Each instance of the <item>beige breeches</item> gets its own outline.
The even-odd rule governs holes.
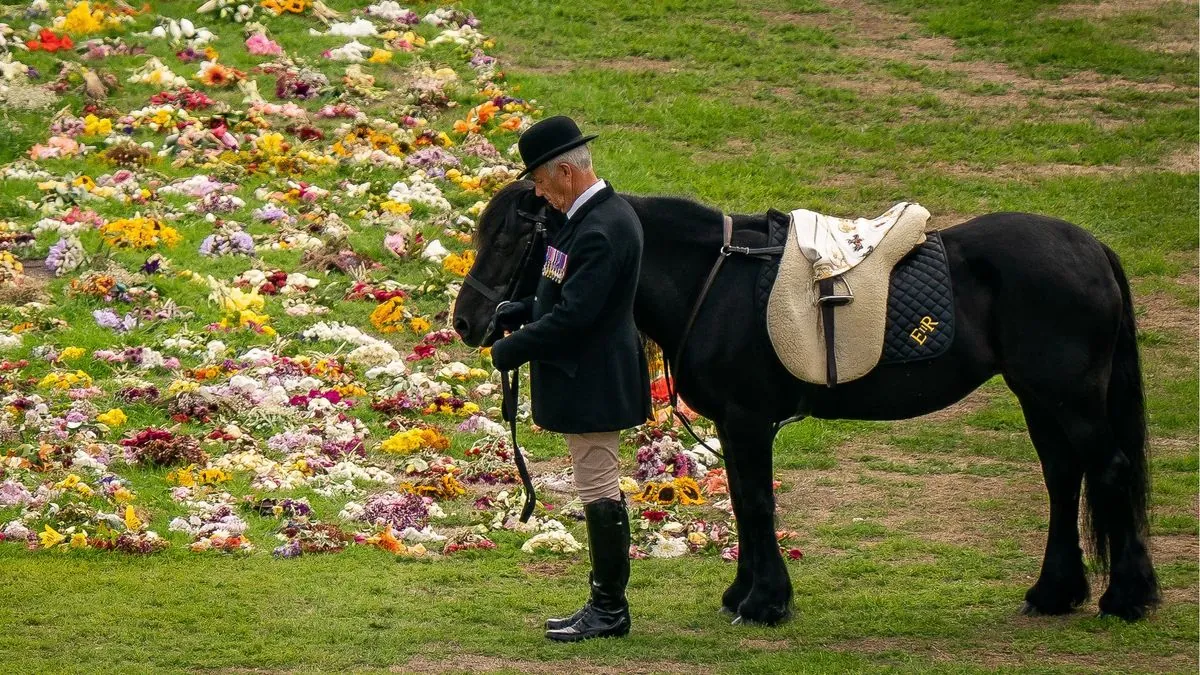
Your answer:
[[[618,460],[619,432],[607,432],[565,435],[573,467],[574,478],[578,493],[584,504],[607,498],[619,501],[621,497],[619,464]]]

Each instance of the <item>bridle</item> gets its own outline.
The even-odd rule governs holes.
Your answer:
[[[496,334],[498,309],[505,303],[514,301],[517,297],[524,274],[540,244],[546,238],[546,205],[533,213],[517,208],[514,202],[508,214],[506,222],[513,222],[518,219],[533,223],[534,229],[517,266],[504,287],[490,287],[468,272],[464,279],[465,284],[496,304],[496,310],[487,329],[485,341]],[[536,507],[537,500],[534,486],[517,439],[517,417],[520,375],[519,368],[510,371],[501,371],[502,416],[509,424],[515,463],[525,491],[525,501],[519,521],[526,523]]]

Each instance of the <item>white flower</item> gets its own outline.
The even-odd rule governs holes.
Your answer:
[[[428,182],[426,174],[422,171],[417,171],[410,175],[407,182],[400,181],[393,184],[388,193],[388,200],[404,203],[419,203],[438,211],[450,211],[452,207],[444,197],[442,192],[433,182]]]
[[[662,558],[673,558],[685,555],[688,551],[687,541],[683,538],[671,538],[665,537],[660,534],[655,534],[656,541],[651,547],[648,553],[651,557]]]
[[[358,18],[351,22],[336,22],[331,24],[329,30],[323,35],[346,37],[365,37],[374,36],[378,34],[374,24],[369,20],[362,18]],[[310,33],[322,34],[315,31],[310,31]]]
[[[427,244],[422,254],[422,258],[439,264],[443,259],[449,255],[450,253],[438,239],[434,239]]]
[[[368,366],[391,362],[400,358],[399,352],[387,342],[377,341],[357,348],[347,354],[347,361],[357,365]]]
[[[213,360],[214,361],[225,354],[228,348],[221,340],[211,340],[206,347],[206,352],[209,360]]]
[[[582,545],[568,532],[560,530],[553,530],[539,533],[533,536],[522,545],[522,551],[526,553],[533,553],[538,550],[546,549],[553,552],[566,553],[574,553],[582,550]]]
[[[358,42],[357,40],[352,40],[351,42],[337,48],[333,49],[328,52],[329,58],[335,61],[358,63],[365,61],[373,52],[373,48]]]
[[[18,335],[6,334],[8,335],[0,335],[0,351],[7,351],[20,348],[22,344],[22,338]]]
[[[350,521],[359,520],[363,517],[365,510],[364,505],[352,501],[347,503],[343,509],[339,514],[339,518]]]

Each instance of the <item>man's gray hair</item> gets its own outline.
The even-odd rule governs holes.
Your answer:
[[[547,166],[555,166],[560,163],[567,163],[575,167],[582,169],[589,169],[593,166],[589,148],[585,145],[581,145],[557,156],[547,162]]]

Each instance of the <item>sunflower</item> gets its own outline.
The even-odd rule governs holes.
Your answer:
[[[677,501],[679,492],[674,483],[664,483],[659,488],[655,501],[660,505],[669,505],[673,504]]]
[[[645,502],[650,503],[656,500],[658,493],[659,485],[653,482],[647,482],[640,492],[632,498],[637,502]]]
[[[687,506],[703,504],[706,500],[702,496],[698,483],[693,479],[689,477],[677,477],[674,481],[674,486],[677,492],[680,504]]]

